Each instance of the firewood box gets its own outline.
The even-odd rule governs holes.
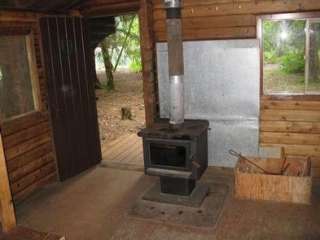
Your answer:
[[[309,159],[287,159],[286,162],[287,167],[285,171],[283,171],[283,159],[274,159],[270,158],[266,159],[252,158],[245,158],[251,162],[251,163],[242,158],[239,159],[235,168],[235,198],[239,199],[258,200],[267,200],[272,201],[305,204],[310,204],[311,202],[312,189],[311,164]]]

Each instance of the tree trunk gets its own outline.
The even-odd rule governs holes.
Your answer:
[[[306,50],[309,51],[309,80],[310,82],[314,82],[319,80],[319,58],[318,53],[319,49],[318,44],[317,28],[315,23],[310,23],[310,45],[309,49]]]
[[[102,53],[103,57],[106,74],[107,82],[107,89],[110,90],[114,90],[115,88],[114,84],[113,71],[113,66],[111,60],[111,58],[109,54],[108,47],[105,41],[104,40],[101,44]]]
[[[93,48],[90,49],[91,53],[91,60],[93,61],[94,71],[95,71],[94,74],[94,80],[93,78],[95,89],[101,89],[101,84],[98,78],[96,70],[95,54],[95,49]]]
[[[124,50],[127,45],[127,44],[129,37],[130,34],[132,29],[135,17],[134,15],[130,21],[129,28],[127,32],[123,43],[122,44],[121,50],[119,54],[113,70],[115,72],[117,69],[121,58]]]

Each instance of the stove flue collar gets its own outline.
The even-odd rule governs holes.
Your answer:
[[[181,0],[164,0],[165,6],[167,9],[172,8],[181,8]]]

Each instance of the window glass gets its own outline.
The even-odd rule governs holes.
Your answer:
[[[273,94],[320,94],[320,63],[319,59],[320,41],[320,21],[308,19],[302,19],[300,20],[263,20],[262,28],[263,46],[263,86],[264,94],[268,95]]]
[[[1,121],[30,112],[35,110],[35,103],[34,101],[32,81],[30,73],[30,64],[28,58],[27,36],[0,36],[0,119]]]

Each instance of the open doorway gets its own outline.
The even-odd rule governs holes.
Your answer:
[[[140,45],[139,18],[137,14],[115,16],[115,32],[103,39],[95,50],[95,60],[97,77],[96,90],[98,116],[102,154],[103,164],[109,166],[142,168],[143,164],[142,149],[142,144],[137,135],[138,130],[145,126],[145,110],[143,98],[143,85],[141,55]]]

